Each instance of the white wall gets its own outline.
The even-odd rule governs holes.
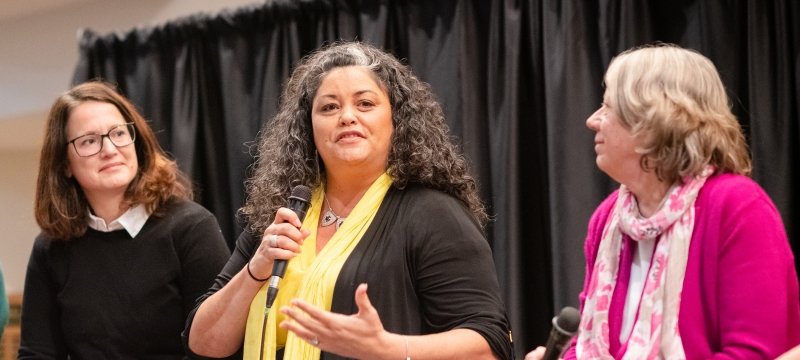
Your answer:
[[[214,14],[220,11],[263,2],[254,0],[149,0],[124,1],[90,0],[2,0],[0,19],[0,261],[3,265],[7,293],[22,292],[26,265],[33,240],[39,230],[33,218],[34,189],[38,165],[38,154],[46,116],[49,108],[56,96],[68,88],[78,57],[77,33],[79,29],[88,28],[97,32],[126,31],[137,26],[154,26],[173,19],[198,13]]]
[[[33,151],[5,151],[0,153],[0,199],[0,253],[0,257],[6,281],[6,289],[8,293],[21,292],[23,285],[24,274],[33,239],[39,231],[33,217],[33,200],[39,152]]]

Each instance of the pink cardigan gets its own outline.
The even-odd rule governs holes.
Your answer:
[[[712,176],[701,190],[695,203],[696,221],[689,251],[679,314],[679,328],[687,359],[773,359],[800,342],[800,291],[793,257],[779,213],[765,192],[751,178],[730,174]],[[623,358],[624,348],[619,339],[624,304],[630,273],[635,242],[625,237],[617,283],[609,312],[610,352],[617,359]],[[596,209],[590,221],[585,247],[586,260],[586,278],[580,301],[582,308],[586,297],[586,287],[592,271],[603,229],[617,198],[615,191]],[[572,346],[565,355],[564,359],[576,359],[574,339]]]

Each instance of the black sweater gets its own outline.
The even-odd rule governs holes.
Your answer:
[[[356,287],[361,283],[369,283],[369,297],[387,331],[402,334],[432,334],[458,328],[472,329],[483,336],[500,359],[513,359],[513,352],[509,337],[510,327],[500,292],[490,247],[478,226],[460,201],[444,193],[416,186],[410,186],[404,190],[390,188],[369,228],[343,266],[334,289],[331,311],[348,315],[357,312],[354,297]],[[260,243],[260,237],[244,233],[238,240],[233,255],[209,291],[197,304],[218,290],[242,269]],[[322,359],[342,359],[336,355],[322,352]],[[191,313],[184,335],[186,341],[194,314]],[[241,358],[241,352],[231,358]]]
[[[124,230],[104,233],[88,229],[84,236],[66,241],[54,241],[41,234],[36,238],[27,269],[22,309],[19,359],[171,359],[185,358],[180,336],[186,317],[194,307],[195,299],[206,291],[230,255],[217,221],[211,213],[194,202],[175,201],[166,205],[166,215],[159,217],[151,216],[134,239]]]

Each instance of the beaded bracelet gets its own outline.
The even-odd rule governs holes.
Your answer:
[[[260,282],[264,282],[268,280],[270,278],[264,279],[260,279],[254,276],[250,269],[250,261],[248,261],[246,266],[249,276],[254,280]]]

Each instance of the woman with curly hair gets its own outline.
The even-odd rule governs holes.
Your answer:
[[[24,288],[19,359],[107,359],[142,358],[181,359],[185,357],[181,336],[184,322],[195,301],[211,284],[230,254],[216,219],[210,212],[192,201],[192,186],[159,146],[153,132],[134,106],[110,85],[102,82],[87,82],[74,87],[57,98],[49,114],[40,160],[35,202],[35,217],[42,231],[35,241],[28,265]]]
[[[192,353],[203,356],[278,359],[512,358],[509,326],[500,293],[490,248],[481,230],[488,218],[478,195],[476,182],[468,172],[466,160],[449,138],[442,111],[429,88],[394,57],[362,42],[335,43],[302,59],[285,86],[280,111],[261,134],[254,173],[246,183],[249,197],[241,212],[248,223],[228,264],[190,317],[184,336]],[[266,281],[276,260],[290,259],[281,287],[271,311],[265,316]],[[294,185],[305,184],[313,189],[307,218],[301,222],[294,212],[284,207]]]

